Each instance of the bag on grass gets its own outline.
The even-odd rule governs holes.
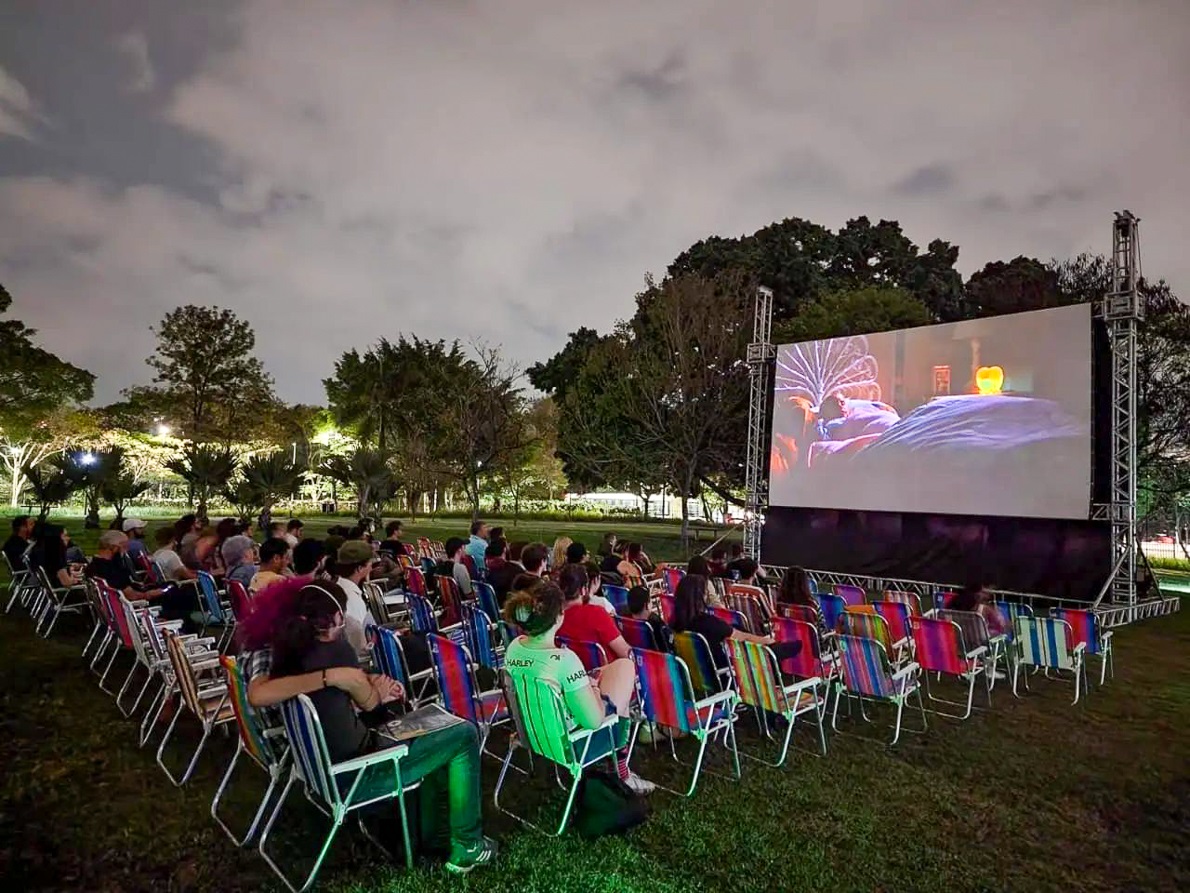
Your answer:
[[[589,839],[607,835],[620,834],[644,822],[649,814],[649,806],[646,800],[632,791],[617,775],[593,769],[585,774],[579,785],[577,813],[574,824],[581,837]]]

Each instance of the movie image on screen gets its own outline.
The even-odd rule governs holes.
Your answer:
[[[770,504],[799,507],[1020,517],[1083,519],[1089,516],[1091,479],[1091,325],[1089,305],[1067,307],[890,332],[779,346],[777,351],[770,470]]]

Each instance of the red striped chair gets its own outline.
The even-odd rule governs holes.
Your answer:
[[[667,567],[662,572],[661,578],[663,582],[663,586],[666,593],[671,596],[675,594],[678,585],[686,573],[679,568]]]
[[[799,679],[820,679],[822,688],[821,707],[824,714],[831,686],[839,675],[839,655],[833,652],[828,654],[823,650],[818,624],[786,618],[774,618],[773,634],[778,642],[799,642],[802,646],[798,654],[781,662],[781,672]]]
[[[664,789],[688,797],[692,795],[699,780],[708,741],[721,732],[732,756],[734,779],[740,778],[739,752],[736,743],[733,718],[737,695],[730,689],[696,699],[688,667],[679,656],[662,652],[634,648],[633,656],[637,672],[637,686],[641,711],[644,718],[651,723],[688,734],[697,741],[699,746],[690,784],[684,793],[668,788]],[[673,736],[668,736],[673,757],[677,760]],[[634,737],[640,725],[634,728]]]
[[[922,616],[920,597],[916,593],[904,591],[887,590],[883,594],[883,601],[900,603],[907,606],[912,616]]]
[[[719,693],[725,689],[729,678],[727,667],[719,668],[707,641],[701,634],[688,632],[674,632],[673,643],[674,652],[684,663],[688,677],[691,679],[694,693],[699,697],[705,697]]]
[[[910,624],[910,619],[913,615],[910,606],[904,602],[890,601],[876,601],[872,606],[877,614],[882,617],[887,625],[892,645],[894,650],[901,649],[911,645],[913,641],[913,634]]]
[[[749,632],[748,620],[744,614],[738,611],[723,607],[708,607],[708,612],[719,619],[729,624],[734,628],[745,632]]]
[[[606,652],[600,644],[592,641],[580,641],[561,636],[556,636],[556,644],[560,647],[564,647],[574,652],[579,658],[588,673],[607,665],[608,659]]]
[[[832,714],[832,728],[837,731],[839,702],[845,694],[850,702],[853,698],[859,701],[863,718],[868,719],[862,708],[865,701],[884,701],[896,705],[896,717],[892,745],[896,745],[901,733],[904,707],[910,696],[915,694],[922,719],[922,729],[917,731],[925,731],[927,724],[919,683],[919,665],[911,661],[895,671],[884,648],[876,639],[842,634],[838,636],[841,663],[841,683]]]
[[[1091,610],[1056,608],[1051,611],[1053,617],[1068,624],[1072,637],[1069,644],[1072,649],[1079,643],[1084,644],[1086,655],[1097,655],[1101,664],[1100,686],[1105,683],[1109,667],[1112,678],[1114,678],[1114,659],[1112,649],[1112,638],[1113,634],[1111,630],[1101,630],[1098,616]]]
[[[862,605],[867,601],[866,592],[863,587],[851,584],[834,584],[834,594],[844,599],[848,606]]]
[[[746,630],[758,635],[767,635],[770,627],[770,610],[767,598],[763,591],[757,587],[735,584],[729,584],[725,598],[726,607],[742,615],[746,621]]]
[[[839,618],[838,629],[841,634],[871,638],[879,642],[897,665],[907,658],[909,651],[909,638],[902,638],[899,642],[894,640],[889,624],[876,610],[872,604],[860,606],[849,606]]]
[[[662,620],[668,625],[672,624],[673,619],[675,612],[675,600],[673,596],[662,594],[659,599]]]
[[[181,698],[172,720],[157,750],[157,761],[174,786],[182,786],[191,776],[212,731],[216,726],[235,721],[234,711],[229,702],[229,695],[226,683],[213,679],[200,678],[182,641],[174,633],[166,633],[166,641],[175,679]],[[179,719],[187,711],[201,723],[202,735],[185,770],[179,778],[165,765],[164,754]]]
[[[762,734],[771,739],[768,718],[770,714],[784,718],[786,725],[786,733],[777,759],[774,763],[747,753],[743,754],[769,766],[778,767],[784,763],[788,753],[796,718],[807,713],[813,713],[818,725],[822,754],[826,755],[826,744],[822,718],[823,704],[818,693],[823,682],[817,676],[788,685],[782,682],[777,667],[777,659],[770,648],[754,642],[730,639],[725,643],[739,701],[754,708],[762,725]]]
[[[465,601],[457,581],[451,576],[437,575],[435,579],[441,603],[444,609],[442,621],[445,626],[452,626],[462,622],[462,606]]]
[[[617,622],[620,627],[622,635],[630,647],[655,651],[662,650],[657,642],[652,625],[648,622],[628,617],[618,617]]]
[[[972,714],[976,681],[983,675],[989,708],[991,704],[991,687],[984,658],[987,652],[987,646],[968,647],[958,624],[946,619],[919,617],[912,620],[912,631],[915,644],[915,659],[925,675],[925,685],[927,696],[931,701],[957,707],[964,707],[961,703],[934,697],[930,688],[929,673],[948,675],[968,683],[968,694],[964,714],[958,715],[937,710],[931,711],[964,721]]]
[[[499,688],[484,691],[479,688],[474,671],[475,666],[466,647],[440,635],[433,634],[426,637],[443,707],[449,712],[472,723],[480,731],[480,752],[486,752],[486,743],[493,728],[510,721],[503,691]]]

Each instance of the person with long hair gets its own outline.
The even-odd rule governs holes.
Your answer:
[[[632,586],[642,581],[646,574],[651,573],[653,565],[639,542],[630,542],[625,548],[623,557],[617,566],[616,571],[628,586]]]
[[[396,743],[373,734],[365,719],[381,721],[390,716],[385,704],[405,699],[401,685],[385,676],[368,676],[361,671],[353,648],[343,639],[345,594],[334,582],[295,578],[271,585],[255,599],[254,610],[238,629],[250,700],[268,726],[281,722],[272,707],[299,694],[309,695],[318,713],[332,761],[339,762]],[[407,785],[421,780],[418,797],[422,841],[427,850],[449,851],[447,869],[460,874],[493,861],[496,845],[483,836],[480,821],[479,756],[477,733],[470,723],[460,723],[404,742],[410,751],[402,761],[402,776]]]
[[[650,793],[656,786],[636,775],[629,767],[627,741],[629,706],[635,689],[636,673],[632,660],[621,656],[590,676],[576,654],[557,645],[554,637],[561,632],[565,611],[566,598],[562,587],[546,580],[528,591],[512,593],[504,607],[504,616],[508,623],[524,632],[509,644],[505,657],[505,669],[512,677],[546,681],[558,689],[575,726],[586,729],[597,729],[607,717],[614,714],[621,718],[617,731],[616,769],[620,778],[637,793]],[[583,568],[576,568],[585,579]]]
[[[795,566],[788,569],[781,579],[776,596],[777,605],[799,605],[817,608],[817,604],[814,599],[809,576],[803,568]]]
[[[727,656],[722,644],[728,639],[752,642],[767,646],[771,649],[779,661],[796,656],[801,650],[801,642],[777,642],[772,636],[761,636],[735,629],[732,625],[707,612],[706,594],[708,586],[708,577],[688,573],[680,582],[675,592],[674,611],[671,626],[674,632],[690,632],[700,634],[707,641],[716,665],[721,668],[727,667]]]
[[[592,604],[590,598],[601,582],[597,574],[593,581],[584,565],[565,565],[558,576],[558,584],[564,595],[561,626],[557,634],[577,642],[596,642],[607,652],[609,658],[630,658],[631,650],[612,617],[601,604]]]
[[[68,531],[63,527],[47,523],[41,527],[40,535],[30,554],[29,561],[33,566],[42,568],[54,586],[68,589],[78,586],[81,582],[78,575],[72,571],[67,556],[71,543]]]
[[[570,537],[560,536],[555,539],[549,561],[548,566],[548,570],[557,572],[568,562],[567,557],[567,550],[573,541]]]

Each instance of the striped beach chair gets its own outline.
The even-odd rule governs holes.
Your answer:
[[[781,716],[786,722],[786,733],[776,761],[772,762],[748,753],[742,754],[765,764],[778,768],[783,764],[788,753],[796,718],[807,713],[813,713],[818,725],[822,755],[827,754],[820,696],[821,680],[818,676],[787,685],[781,681],[775,654],[766,646],[753,642],[729,639],[725,644],[739,702],[756,710],[764,736],[771,738],[768,715]]]
[[[925,731],[927,724],[920,688],[918,663],[910,662],[898,669],[894,669],[883,646],[876,639],[847,635],[838,635],[841,664],[841,677],[832,715],[832,728],[837,731],[839,702],[845,694],[849,701],[853,698],[860,702],[862,715],[867,718],[862,709],[864,701],[886,701],[897,707],[893,738],[889,745],[896,745],[901,733],[904,708],[910,696],[915,695],[922,719],[922,729],[913,731]]]
[[[184,645],[174,633],[166,633],[166,642],[177,686],[181,695],[180,702],[157,750],[157,762],[174,786],[182,786],[191,777],[213,728],[235,721],[234,711],[230,704],[227,683],[215,679],[201,680],[197,674]],[[164,761],[164,754],[180,717],[187,712],[197,719],[202,729],[202,735],[185,770],[180,777],[175,776]]]
[[[211,804],[211,816],[237,847],[245,846],[253,839],[288,765],[289,749],[281,729],[264,730],[247,698],[247,687],[235,657],[221,656],[220,660],[234,713],[238,736],[237,746]],[[218,807],[229,786],[241,755],[246,755],[249,760],[267,774],[269,783],[248,828],[239,838],[218,813]]]
[[[689,787],[683,792],[665,788],[688,798],[693,794],[699,780],[708,741],[721,732],[732,756],[734,779],[740,778],[739,754],[734,731],[734,712],[737,695],[729,689],[710,694],[700,698],[696,696],[687,664],[677,655],[635,648],[633,656],[637,672],[637,687],[642,715],[650,723],[690,735],[698,742],[698,751]],[[673,737],[669,735],[672,756],[677,760]]]
[[[833,631],[837,630],[840,618],[848,605],[843,597],[832,593],[820,593],[819,599],[821,623],[826,630]]]
[[[976,681],[983,676],[989,708],[991,704],[991,687],[984,658],[987,652],[986,644],[969,648],[957,623],[947,619],[916,617],[912,619],[912,630],[915,643],[915,659],[925,675],[926,696],[933,702],[963,708],[961,703],[934,697],[930,688],[929,673],[948,675],[968,683],[968,695],[964,713],[959,715],[938,710],[931,711],[964,721],[972,714]]]
[[[235,621],[230,602],[226,601],[219,591],[215,578],[210,573],[200,570],[197,574],[197,583],[200,596],[200,604],[204,617],[204,632],[211,627],[219,627],[217,651],[223,652],[231,641],[234,631]]]
[[[628,617],[618,617],[617,621],[623,636],[628,645],[633,648],[642,648],[648,650],[662,650],[656,640],[652,625],[646,621],[636,619]]]
[[[539,832],[552,836],[561,836],[568,823],[584,772],[589,767],[608,756],[613,758],[619,745],[617,734],[620,718],[614,714],[605,717],[596,729],[585,729],[577,727],[565,705],[560,690],[550,681],[519,673],[514,675],[505,670],[500,677],[515,731],[510,737],[509,746],[498,777],[493,798],[496,808]],[[569,772],[571,783],[560,821],[555,830],[547,830],[502,805],[499,799],[517,747],[522,747]]]
[[[673,596],[664,594],[659,597],[659,603],[662,620],[668,625],[672,624],[675,611],[675,600]]]
[[[467,636],[467,646],[479,665],[497,671],[503,667],[503,645],[497,646],[498,636],[497,626],[477,604],[462,603],[462,624]]]
[[[434,634],[427,637],[431,660],[443,707],[449,712],[472,723],[480,734],[480,753],[486,752],[486,744],[493,728],[510,720],[503,692],[500,688],[481,690],[476,679],[472,659],[466,647],[440,635]]]
[[[617,613],[627,610],[629,589],[625,586],[616,585],[604,582],[602,585],[602,590],[603,594],[613,606]]]
[[[1002,662],[1007,666],[1009,659],[1007,650],[1008,638],[1005,634],[991,636],[986,619],[978,612],[939,609],[934,612],[935,618],[949,620],[958,624],[963,634],[963,641],[969,650],[983,646],[987,646],[987,653],[984,658],[988,665],[989,680],[993,687],[997,678],[997,667]]]
[[[408,752],[408,745],[397,745],[337,764],[332,763],[317,712],[307,695],[300,695],[280,705],[286,734],[293,757],[289,776],[278,800],[261,834],[259,849],[261,856],[292,893],[301,893],[312,886],[335,837],[349,813],[376,804],[396,800],[402,825],[407,866],[411,868],[414,860],[404,795],[417,785],[406,783],[402,775],[401,762]],[[290,878],[267,847],[270,835],[292,787],[303,783],[308,797],[331,818],[332,824],[327,835],[318,847],[315,862],[304,880],[296,881]]]
[[[1082,643],[1085,647],[1085,655],[1095,655],[1099,658],[1101,667],[1100,682],[1101,687],[1105,682],[1109,667],[1112,678],[1114,678],[1114,659],[1112,649],[1112,630],[1101,630],[1098,616],[1091,610],[1056,608],[1050,613],[1057,619],[1065,622],[1069,625],[1072,635],[1071,645]]]
[[[922,614],[920,597],[916,593],[904,591],[892,590],[887,590],[883,592],[882,600],[888,602],[893,602],[906,605],[911,616],[921,616]]]
[[[675,632],[673,638],[673,651],[684,663],[688,675],[692,682],[694,694],[700,698],[719,693],[724,690],[729,679],[727,667],[720,668],[714,659],[709,643],[701,634],[686,632]]]
[[[841,614],[837,628],[840,634],[870,638],[879,642],[895,664],[901,663],[906,657],[909,650],[907,637],[895,642],[889,624],[882,615],[878,613],[872,605],[861,606],[850,606]]]
[[[1032,606],[1017,602],[997,601],[993,604],[1007,620],[1009,625],[1009,631],[1007,635],[1008,641],[1012,642],[1015,637],[1016,622],[1019,617],[1031,618],[1035,616]]]
[[[568,637],[556,636],[556,644],[572,651],[578,656],[584,667],[589,673],[607,665],[608,661],[607,653],[600,644],[592,641],[585,641],[575,640]]]
[[[724,607],[708,607],[708,613],[727,623],[735,629],[745,632],[749,632],[748,621],[745,615],[741,612]]]
[[[770,627],[769,619],[771,614],[766,596],[763,591],[756,587],[730,583],[725,596],[725,604],[727,608],[742,615],[746,622],[746,630],[757,635],[767,635]]]
[[[665,593],[672,596],[676,593],[677,586],[685,575],[684,571],[678,568],[668,567],[662,571],[661,577]]]
[[[412,707],[416,709],[422,701],[426,699],[425,693],[429,683],[433,678],[433,668],[427,668],[416,674],[410,673],[399,633],[389,628],[369,625],[366,632],[371,643],[373,661],[378,672],[401,684]]]
[[[903,602],[882,600],[874,602],[872,606],[877,614],[883,618],[887,625],[894,650],[910,646],[913,641],[913,634],[910,624],[910,620],[913,615],[911,606]]]
[[[834,584],[834,594],[844,599],[848,606],[856,606],[864,604],[867,599],[865,589],[861,586],[850,584]]]
[[[464,599],[457,581],[451,576],[437,575],[435,579],[441,603],[444,608],[443,623],[448,627],[461,623]]]
[[[798,679],[820,679],[821,688],[820,705],[824,715],[832,683],[836,681],[839,671],[839,655],[835,652],[826,653],[823,646],[820,631],[817,624],[788,618],[774,618],[773,634],[778,642],[799,642],[802,647],[796,656],[781,661],[781,669],[783,673]]]
[[[1066,621],[1052,617],[1020,617],[1017,621],[1014,640],[1017,655],[1013,665],[1013,694],[1018,697],[1017,682],[1021,667],[1037,667],[1047,671],[1068,672],[1074,676],[1075,694],[1073,704],[1077,704],[1082,690],[1086,687],[1085,642],[1077,641],[1070,626]],[[1028,687],[1027,674],[1024,678],[1026,691]]]
[[[501,619],[498,599],[494,587],[489,583],[476,581],[473,585],[479,605],[492,623],[497,625]]]

